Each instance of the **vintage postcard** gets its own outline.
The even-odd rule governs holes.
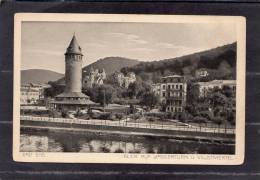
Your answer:
[[[244,17],[230,16],[150,15],[102,14],[57,14],[19,13],[15,15],[14,44],[13,145],[13,157],[15,161],[30,162],[106,163],[174,164],[200,164],[233,165],[243,164],[244,158],[245,114],[245,42],[246,21]]]

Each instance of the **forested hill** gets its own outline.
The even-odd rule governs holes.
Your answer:
[[[64,76],[63,74],[48,70],[40,69],[30,69],[26,70],[22,70],[21,73],[21,83],[48,83],[50,81],[55,81],[59,79]]]
[[[94,68],[95,69],[105,69],[106,74],[109,74],[107,75],[114,73],[116,71],[120,71],[121,68],[126,67],[131,67],[139,63],[140,63],[140,61],[132,59],[120,57],[105,57],[107,58],[100,59],[93,63],[89,65],[84,67],[83,70],[84,71],[89,71],[90,67]]]
[[[134,72],[144,80],[148,80],[157,81],[159,77],[171,74],[175,74],[184,75],[188,77],[194,77],[195,71],[202,68],[206,69],[211,72],[211,79],[235,79],[236,69],[235,71],[236,63],[236,43],[229,44],[219,47],[205,51],[192,54],[180,57],[150,62],[142,62],[134,66],[122,68],[121,71],[124,73],[132,71]]]
[[[116,71],[120,71],[123,67],[131,67],[139,63],[140,63],[140,61],[132,59],[121,57],[105,57],[105,58],[97,60],[97,61],[91,64],[84,67],[83,68],[82,70],[88,72],[89,72],[91,67],[94,69],[98,69],[100,70],[104,69],[107,75],[111,75],[112,74]],[[65,81],[64,77],[56,81],[56,83],[61,85],[65,85]]]

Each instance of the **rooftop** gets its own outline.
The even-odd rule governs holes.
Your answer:
[[[162,77],[162,79],[169,78],[174,78],[183,77],[179,75],[168,75],[170,76],[166,76]]]
[[[63,104],[78,105],[96,105],[98,104],[88,99],[82,100],[67,100],[65,99],[60,101],[54,100],[50,101],[51,104]]]
[[[78,43],[76,38],[75,34],[74,34],[70,43],[65,54],[65,55],[68,54],[77,54],[82,55],[81,48]]]
[[[71,98],[77,97],[84,98],[88,98],[88,96],[80,92],[63,92],[63,93],[56,96],[56,97],[60,98],[58,97],[62,98],[66,98],[64,97]]]
[[[212,80],[214,81],[202,82],[197,82],[197,84],[202,85],[218,84],[227,84],[225,85],[230,84],[236,85],[234,84],[236,84],[236,80]]]

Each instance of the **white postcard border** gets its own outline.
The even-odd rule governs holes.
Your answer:
[[[14,70],[13,93],[13,160],[21,162],[57,162],[80,163],[127,163],[150,164],[190,164],[225,165],[237,165],[242,164],[244,160],[245,142],[245,75],[246,66],[245,52],[246,30],[246,18],[239,16],[205,16],[183,15],[140,15],[118,14],[73,14],[51,13],[16,13],[14,19]],[[236,127],[235,150],[235,154],[233,155],[196,154],[149,154],[107,153],[70,153],[32,152],[19,152],[20,138],[20,79],[21,51],[21,24],[26,21],[42,22],[132,22],[155,23],[236,23],[237,41],[237,75],[236,106]]]

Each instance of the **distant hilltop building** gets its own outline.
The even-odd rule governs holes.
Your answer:
[[[75,110],[88,107],[90,105],[95,103],[91,101],[90,101],[89,97],[82,93],[82,59],[83,55],[81,51],[81,47],[78,44],[75,35],[73,35],[73,37],[66,51],[65,56],[65,89],[63,93],[56,96],[55,99],[51,104],[55,109],[62,110],[66,109],[67,110]]]
[[[153,84],[152,87],[153,92],[159,97],[160,101],[166,105],[166,107],[165,111],[168,112],[178,113],[183,112],[184,108],[186,104],[187,86],[184,76],[174,75],[169,75],[171,76],[166,76],[161,78],[161,82],[156,84]]]
[[[83,87],[85,88],[89,87],[93,87],[94,84],[98,85],[102,85],[103,84],[105,79],[106,79],[106,73],[104,69],[100,70],[98,69],[94,69],[91,67],[89,72],[86,73],[83,78]]]
[[[200,78],[209,76],[210,74],[210,73],[207,69],[203,68],[196,70],[195,75],[196,78]]]
[[[199,92],[199,96],[201,97],[205,97],[207,96],[209,91],[212,89],[217,88],[221,89],[225,87],[225,86],[228,87],[235,93],[236,89],[236,80],[212,80],[214,81],[202,82],[198,82],[196,83],[198,92]]]
[[[49,85],[45,84],[27,83],[23,84],[22,84],[20,88],[20,99],[21,105],[38,104],[39,102],[44,100],[44,89],[49,87]]]
[[[115,72],[113,76],[116,83],[121,87],[128,88],[128,87],[130,84],[131,83],[135,82],[136,80],[136,78],[135,73],[131,72],[130,72],[125,76],[123,73],[119,72]]]

